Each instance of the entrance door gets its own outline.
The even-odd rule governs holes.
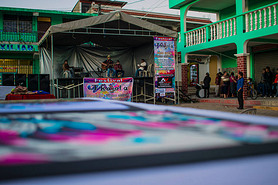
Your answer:
[[[51,25],[51,18],[47,17],[38,17],[37,29],[38,31],[38,40],[40,40],[44,34]]]

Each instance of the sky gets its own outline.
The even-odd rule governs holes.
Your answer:
[[[78,0],[0,0],[0,6],[5,7],[31,8],[34,9],[57,10],[62,11],[71,11],[74,6]],[[121,1],[125,1],[129,3],[124,7],[126,9],[143,10],[143,11],[158,12],[174,14],[179,14],[179,10],[177,10],[169,9],[169,0],[119,0]],[[196,12],[189,12],[188,16],[195,16],[200,17],[211,18],[213,22],[215,18],[216,17],[211,14],[207,14]]]

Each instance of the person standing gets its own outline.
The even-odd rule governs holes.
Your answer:
[[[265,86],[266,82],[266,76],[265,78],[266,73],[264,72],[266,72],[265,68],[263,68],[261,76],[260,83],[258,85],[258,93],[261,93],[263,98],[264,96],[265,98],[266,92],[266,88],[265,90],[266,84]]]
[[[238,109],[243,109],[244,107],[243,92],[244,81],[243,74],[242,72],[239,72],[238,77],[237,85],[238,101],[239,105]]]
[[[204,83],[204,96],[205,98],[209,98],[209,94],[210,86],[211,79],[208,72],[207,74],[206,72],[206,75],[203,81]]]
[[[225,100],[227,97],[228,93],[229,81],[229,77],[227,72],[225,71],[222,77],[221,78],[223,82],[222,89],[222,95],[223,93]]]
[[[221,78],[220,79],[220,74],[218,73],[216,74],[215,83],[216,84],[215,91],[215,97],[218,97],[219,95],[219,89]]]
[[[230,81],[230,88],[231,96],[234,97],[235,97],[235,91],[236,79],[234,75],[234,72],[231,72]]]
[[[273,89],[274,91],[276,87],[276,93],[274,97],[278,97],[278,67],[276,70],[276,74],[275,79],[273,85]]]
[[[273,79],[273,75],[271,71],[270,72],[270,67],[267,66],[266,69],[266,76],[265,74],[266,80],[266,95],[270,97],[272,97],[272,90],[271,86],[272,88]]]
[[[143,71],[147,69],[147,64],[145,60],[143,59],[141,59],[141,63],[137,65],[139,67],[136,71],[135,77],[138,77],[139,75],[139,71]]]
[[[124,76],[124,72],[122,66],[123,65],[121,65],[119,60],[118,59],[115,65],[114,64],[114,68],[116,71],[116,77],[119,77],[119,73],[123,74],[121,76],[122,78]]]

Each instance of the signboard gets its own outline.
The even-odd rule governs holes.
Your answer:
[[[157,83],[157,87],[160,88],[172,88],[172,77],[158,77],[157,80],[158,78]]]
[[[155,87],[156,97],[163,97],[174,98],[175,96],[175,45],[174,38],[166,37],[154,37],[154,52],[155,74]]]
[[[29,50],[29,52],[33,51],[37,51],[37,49],[38,51],[37,46],[31,45],[13,44],[0,44],[0,51],[24,51],[28,52]]]
[[[92,97],[96,98],[107,99],[125,101],[131,101],[132,96],[133,82],[133,78],[84,78],[84,97]]]

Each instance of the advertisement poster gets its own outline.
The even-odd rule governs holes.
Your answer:
[[[156,97],[159,97],[157,98],[163,97],[174,98],[175,94],[175,45],[174,38],[166,37],[154,37],[154,50],[155,72],[155,77]]]
[[[107,99],[125,101],[131,101],[132,96],[133,82],[133,78],[84,78],[84,97],[91,97],[96,98]]]

